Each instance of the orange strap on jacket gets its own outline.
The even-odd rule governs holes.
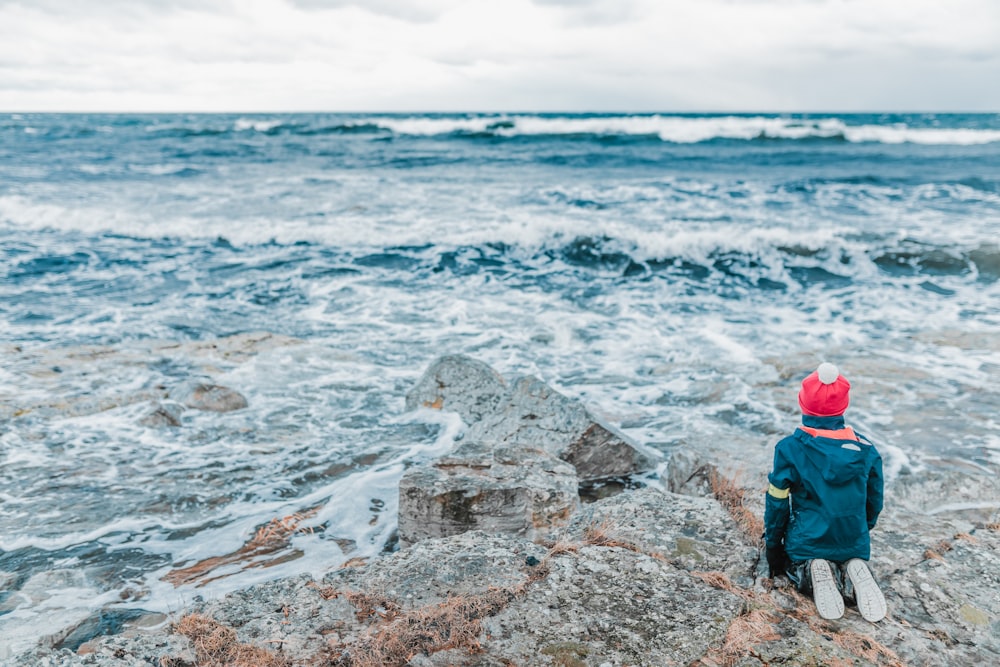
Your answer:
[[[804,426],[798,426],[801,430],[815,437],[821,437],[838,440],[847,440],[860,441],[854,430],[850,426],[836,430],[830,430],[820,429]]]

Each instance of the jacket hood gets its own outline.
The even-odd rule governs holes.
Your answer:
[[[850,436],[854,431],[844,432],[845,439],[810,434],[799,427],[795,433],[808,463],[821,474],[823,479],[831,485],[839,486],[857,479],[866,469],[866,451],[867,445]]]

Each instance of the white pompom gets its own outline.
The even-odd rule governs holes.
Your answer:
[[[833,363],[825,362],[820,364],[817,370],[818,377],[821,383],[829,385],[835,382],[839,376],[839,370]]]

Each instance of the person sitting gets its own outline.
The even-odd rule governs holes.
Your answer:
[[[862,616],[873,623],[883,619],[887,612],[885,599],[867,564],[870,557],[870,534],[883,507],[883,478],[881,457],[874,444],[845,424],[844,414],[849,404],[850,383],[832,363],[824,363],[802,381],[798,399],[802,414],[802,425],[776,444],[765,508],[765,540],[767,561],[772,578],[785,573],[801,592],[812,595],[819,615],[826,619],[837,619],[844,615],[844,596],[853,597]]]

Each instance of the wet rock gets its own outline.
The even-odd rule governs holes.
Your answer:
[[[507,388],[501,376],[485,363],[463,355],[448,355],[440,358],[429,367],[415,386],[406,396],[406,410],[426,407],[457,412],[466,424],[473,424],[499,408],[507,394]]]
[[[152,428],[179,427],[183,424],[181,419],[184,408],[182,405],[175,403],[157,403],[155,408],[140,420],[139,424]]]
[[[577,478],[573,467],[539,449],[515,446],[494,447],[466,439],[453,452],[431,464],[412,468],[403,475],[399,487],[399,539],[403,546],[423,539],[450,536],[470,530],[506,533],[533,539],[546,535],[555,527],[564,525],[578,504]]]
[[[228,412],[243,409],[249,406],[245,397],[237,391],[227,387],[219,385],[199,383],[183,387],[177,391],[176,395],[172,392],[171,397],[189,408],[205,411],[220,412]]]
[[[588,412],[581,402],[562,395],[537,378],[526,376],[514,381],[505,404],[500,410],[485,415],[470,428],[468,437],[478,441],[522,445],[540,448],[572,464],[582,480],[591,480],[629,475],[650,470],[655,466],[651,456],[641,451],[638,445],[612,427],[603,423]]]
[[[110,608],[97,611],[76,625],[67,629],[59,638],[54,638],[53,644],[55,648],[60,649],[66,648],[75,651],[83,644],[92,640],[96,637],[115,634],[121,631],[126,624],[147,614],[148,612],[136,609],[119,609]]]

